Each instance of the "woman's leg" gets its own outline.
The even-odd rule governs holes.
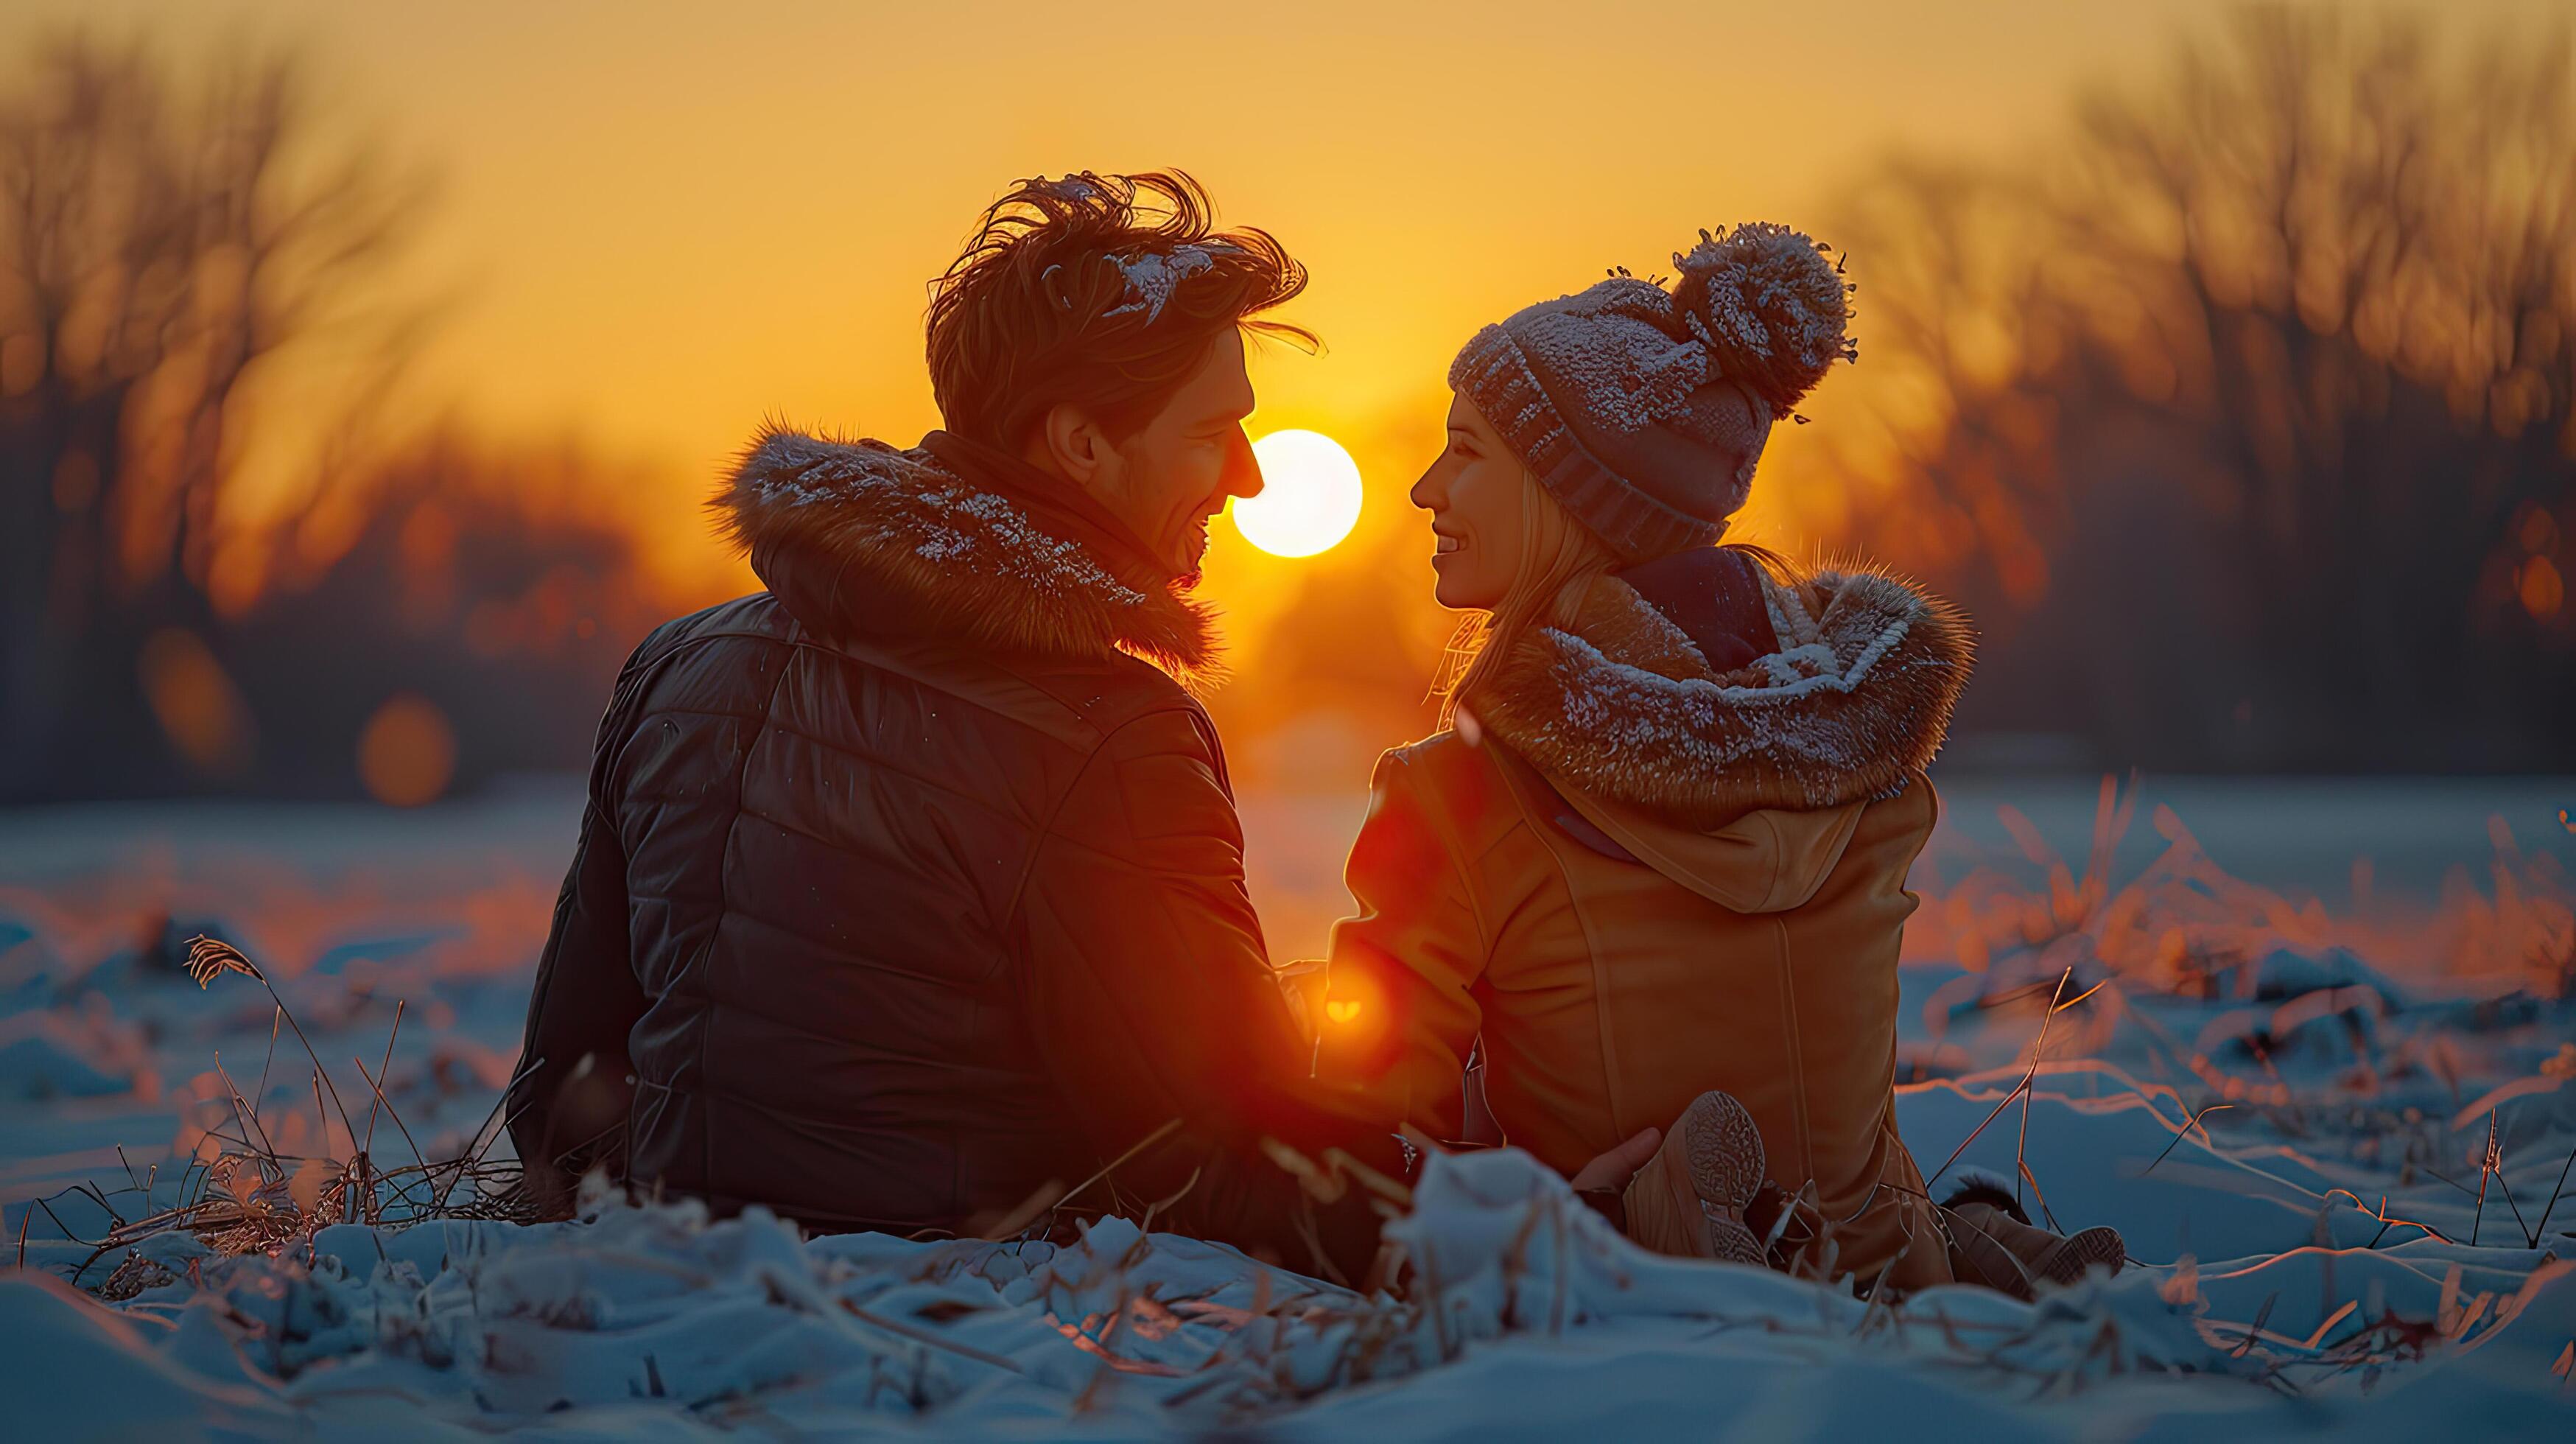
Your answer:
[[[1747,1224],[1745,1212],[1765,1182],[1766,1160],[1760,1135],[1748,1111],[1731,1095],[1713,1090],[1698,1096],[1666,1134],[1656,1153],[1629,1183],[1622,1196],[1625,1232],[1632,1241],[1657,1253],[1767,1266],[1762,1243]]]

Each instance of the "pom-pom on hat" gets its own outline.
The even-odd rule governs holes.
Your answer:
[[[1672,289],[1619,273],[1577,294],[1530,306],[1471,338],[1451,365],[1449,384],[1493,424],[1556,499],[1629,566],[1719,540],[1729,516],[1743,505],[1771,426],[1815,386],[1834,359],[1857,359],[1847,331],[1849,287],[1821,244],[1787,227],[1753,222],[1718,236],[1702,230],[1698,246],[1673,258],[1681,273]]]

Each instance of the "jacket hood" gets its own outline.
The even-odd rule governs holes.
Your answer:
[[[1632,857],[1738,911],[1770,911],[1802,904],[1838,861],[1867,802],[1893,794],[1936,755],[1973,662],[1973,638],[1965,617],[1946,602],[1882,571],[1824,570],[1785,581],[1763,573],[1760,581],[1780,649],[1730,673],[1716,673],[1684,633],[1625,583],[1607,576],[1592,583],[1570,628],[1533,628],[1466,702],[1474,721],[1543,774],[1587,823]]]
[[[1122,548],[1085,537],[1101,528],[1007,471],[1008,460],[982,466],[977,450],[938,433],[905,451],[876,440],[843,441],[772,426],[758,434],[709,503],[727,537],[798,620],[827,635],[893,630],[939,635],[1003,651],[1099,659],[1121,653],[1150,662],[1195,690],[1214,680],[1217,650],[1211,610],[1186,595],[1187,583],[1120,555]]]
[[[1752,914],[1788,911],[1808,903],[1838,865],[1858,827],[1867,800],[1814,810],[1757,809],[1711,831],[1696,831],[1647,810],[1613,803],[1587,793],[1558,793],[1569,806],[1622,853],[1684,887],[1736,912]]]

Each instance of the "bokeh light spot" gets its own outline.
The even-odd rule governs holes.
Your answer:
[[[2537,619],[2548,620],[2556,615],[2564,601],[2564,582],[2554,562],[2548,556],[2532,556],[2522,568],[2518,589],[2521,603],[2530,615]]]
[[[438,799],[452,782],[456,756],[455,736],[447,718],[433,703],[415,693],[399,693],[387,700],[366,723],[357,745],[360,777],[371,796],[390,806],[415,807]]]
[[[183,628],[165,628],[146,639],[137,661],[146,702],[174,747],[198,772],[220,778],[244,773],[252,760],[253,726],[248,704],[227,672],[200,638]]]
[[[1343,541],[1357,522],[1362,504],[1362,478],[1356,462],[1339,443],[1317,431],[1292,429],[1271,433],[1253,444],[1264,475],[1264,488],[1260,495],[1235,501],[1230,512],[1237,530],[1256,547],[1275,556],[1295,558],[1318,554]]]

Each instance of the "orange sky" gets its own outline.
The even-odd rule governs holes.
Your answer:
[[[671,496],[637,496],[638,521],[675,558],[708,553],[693,497],[763,414],[907,440],[935,421],[919,362],[923,281],[944,266],[972,215],[1012,178],[1038,172],[1187,167],[1212,187],[1227,220],[1270,227],[1313,269],[1314,288],[1286,314],[1327,337],[1322,359],[1281,351],[1255,365],[1264,400],[1254,431],[1297,425],[1364,439],[1410,409],[1433,408],[1448,355],[1476,325],[1621,265],[1654,269],[1698,227],[1760,217],[1799,223],[1853,170],[1896,146],[1990,151],[2040,137],[2082,81],[2130,72],[2224,8],[2207,0],[1584,4],[1103,5],[605,4],[279,0],[247,9],[193,0],[11,0],[0,40],[83,20],[111,35],[134,29],[183,54],[234,36],[301,44],[324,81],[326,114],[434,168],[441,198],[414,270],[463,296],[416,375],[414,392],[502,435],[572,435],[668,472]],[[1357,440],[1376,525],[1389,524],[1413,461]],[[2452,0],[2448,12],[2543,14],[2563,0]]]

